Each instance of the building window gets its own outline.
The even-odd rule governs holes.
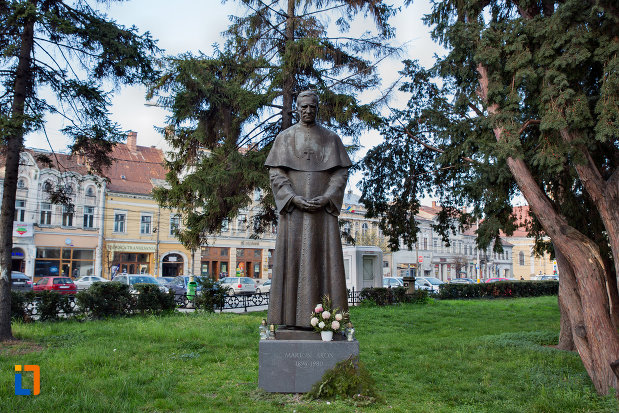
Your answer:
[[[237,230],[240,231],[245,231],[246,229],[247,220],[246,215],[242,214],[243,215],[239,215],[237,219]]]
[[[521,251],[519,254],[519,265],[524,266],[525,264],[525,257],[524,252]]]
[[[62,226],[69,227],[73,226],[73,205],[64,205],[63,208],[62,222]]]
[[[362,233],[366,233],[368,229],[368,225],[367,223],[363,223],[361,227],[362,229]]]
[[[172,215],[170,218],[170,235],[174,236],[179,229],[180,227],[180,221],[181,217],[177,214],[178,215]]]
[[[37,248],[34,277],[53,276],[70,276],[75,278],[83,276],[87,276],[94,275],[94,249],[63,248],[47,247]]]
[[[26,202],[25,200],[16,200],[15,205],[15,221],[20,222],[25,222]]]
[[[52,207],[51,203],[47,202],[43,202],[41,203],[40,214],[40,225],[51,225],[51,221]]]
[[[152,216],[150,215],[142,215],[141,218],[140,234],[151,234],[152,230],[152,225],[151,227],[152,220]]]
[[[19,178],[21,179],[18,179],[17,188],[20,189],[26,189],[26,182],[23,178]]]
[[[222,221],[221,230],[221,232],[228,232],[229,230],[229,221],[227,218]]]
[[[83,227],[86,228],[93,228],[94,224],[94,207],[90,206],[85,206],[84,208],[83,223]]]
[[[423,242],[423,249],[426,250],[428,249],[428,241],[427,237],[424,237]]]
[[[114,218],[114,232],[124,233],[125,231],[126,213],[115,213]]]
[[[94,187],[90,186],[86,189],[86,196],[90,197],[94,197],[95,195]]]

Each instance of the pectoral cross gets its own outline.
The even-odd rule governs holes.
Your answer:
[[[308,148],[304,150],[303,154],[307,156],[306,160],[310,160],[310,155],[315,155],[315,151],[314,151],[309,148]]]

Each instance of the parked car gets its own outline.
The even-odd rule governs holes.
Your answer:
[[[424,289],[434,293],[438,293],[441,284],[444,284],[444,282],[437,278],[433,277],[417,277],[415,281],[415,287],[418,289]]]
[[[402,287],[404,286],[403,279],[400,277],[383,277],[383,287],[388,288]]]
[[[190,276],[178,276],[173,278],[170,282],[166,283],[165,286],[174,292],[175,296],[185,296],[187,291],[187,286],[189,282]],[[201,284],[199,280],[205,277],[201,276],[195,276],[194,279],[197,284],[197,291],[200,292],[201,290]]]
[[[476,281],[470,278],[454,278],[456,279],[452,279],[448,282],[451,284],[474,284],[475,282]]]
[[[130,290],[133,294],[137,292],[133,286],[136,284],[154,284],[159,286],[160,290],[164,292],[169,292],[168,288],[160,285],[157,281],[155,277],[145,274],[120,274],[115,277],[112,281],[121,283],[126,284],[130,286]]]
[[[256,292],[257,293],[270,293],[271,284],[271,280],[267,280],[267,281],[257,287]]]
[[[256,293],[258,286],[256,282],[252,278],[246,277],[226,277],[220,280],[220,285],[225,288],[228,288],[228,295],[235,295],[252,294]]]
[[[33,287],[33,291],[55,291],[62,294],[75,294],[77,291],[77,287],[71,278],[67,277],[43,277],[36,282]]]
[[[166,286],[176,278],[174,277],[156,277],[157,282],[161,285]]]
[[[32,290],[33,288],[32,282],[30,278],[22,272],[12,271],[11,274],[11,291],[27,292]]]
[[[83,276],[75,281],[78,290],[81,290],[89,288],[94,282],[106,282],[110,281],[106,279],[98,276]]]
[[[542,275],[539,279],[539,280],[552,281],[559,281],[559,276],[557,275]]]
[[[485,283],[490,283],[504,281],[511,281],[507,278],[502,277],[499,277],[495,278],[490,278],[486,280],[485,279]]]

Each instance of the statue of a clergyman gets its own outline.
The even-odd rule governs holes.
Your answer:
[[[265,164],[270,170],[270,181],[277,209],[280,215],[275,249],[268,315],[268,323],[303,328],[310,328],[310,315],[324,295],[329,295],[334,306],[344,311],[348,309],[343,260],[338,218],[342,204],[351,162],[339,137],[335,133],[315,123],[318,107],[318,97],[313,91],[304,91],[297,96],[297,108],[300,119],[298,123],[280,133],[276,138]]]

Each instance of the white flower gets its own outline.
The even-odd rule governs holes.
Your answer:
[[[322,305],[317,305],[314,310],[315,313],[319,313],[323,311],[323,309]]]
[[[320,329],[323,329],[325,327],[325,323],[321,321],[318,325]]]
[[[340,323],[337,321],[333,321],[331,324],[331,328],[334,330],[338,330],[340,327]]]
[[[312,319],[311,317],[310,323],[314,328],[318,323],[318,318],[314,317]]]
[[[322,318],[325,320],[329,319],[331,316],[330,312],[326,311],[325,310],[322,314]]]
[[[338,321],[341,321],[343,317],[341,313],[340,315],[339,313],[335,315],[335,319]]]

